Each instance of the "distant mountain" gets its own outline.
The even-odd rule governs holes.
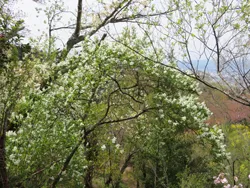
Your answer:
[[[210,60],[211,61],[203,60],[192,60],[193,67],[198,71],[202,71],[202,73],[205,69],[207,71],[205,72],[212,73],[216,73],[217,69],[216,68],[216,64],[215,62]],[[181,60],[178,64],[178,67],[182,70],[187,70],[191,69],[191,65],[189,63],[181,62]]]

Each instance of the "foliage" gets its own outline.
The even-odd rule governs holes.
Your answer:
[[[178,178],[180,178],[180,180],[179,187],[184,188],[201,187],[209,187],[208,184],[207,175],[203,173],[190,173],[190,170],[188,169],[186,169],[183,173],[179,174]]]
[[[15,19],[10,12],[7,7],[9,1],[0,1],[0,15],[1,13],[0,23],[0,86],[0,126],[0,186],[7,188],[9,187],[7,170],[6,169],[5,143],[6,141],[6,131],[11,130],[15,130],[19,126],[16,124],[11,122],[10,119],[11,113],[13,112],[16,105],[16,101],[21,98],[23,94],[27,88],[22,85],[27,82],[31,73],[31,64],[26,64],[26,61],[21,62],[20,60],[24,54],[30,51],[29,45],[23,45],[24,52],[20,51],[16,43],[20,42],[21,36],[19,32],[23,29],[23,21]]]
[[[4,64],[1,70],[1,98],[0,105],[3,112],[1,118],[6,123],[2,125],[2,137],[7,136],[7,142],[2,145],[2,152],[6,151],[7,166],[11,187],[92,187],[96,185],[100,187],[120,187],[125,185],[122,179],[126,169],[132,168],[131,179],[135,180],[138,186],[147,187],[184,187],[199,186],[208,187],[212,185],[211,176],[224,167],[219,165],[226,159],[230,160],[227,152],[223,132],[216,126],[209,126],[205,122],[211,114],[203,102],[199,101],[199,86],[188,73],[178,70],[177,63],[172,56],[167,59],[162,49],[157,49],[148,34],[138,36],[135,28],[127,28],[116,38],[111,42],[104,41],[107,36],[106,32],[101,39],[92,37],[107,25],[127,21],[141,21],[145,18],[150,18],[145,27],[150,30],[150,24],[156,24],[156,16],[164,15],[172,11],[172,8],[162,12],[155,11],[150,1],[115,1],[108,6],[103,2],[103,14],[86,21],[87,25],[81,25],[82,1],[78,0],[75,31],[68,40],[66,46],[61,50],[56,49],[56,37],[52,34],[52,30],[59,30],[54,19],[61,20],[60,14],[64,12],[63,5],[53,6],[45,11],[49,26],[49,36],[45,42],[36,46],[34,42],[32,49],[28,45],[21,59],[14,41],[4,39],[6,44],[12,49],[7,48],[2,51],[6,56],[8,61],[4,62],[6,57],[0,57]],[[13,21],[12,25],[4,29],[7,37],[9,29],[17,34],[22,27],[22,21],[17,22]],[[82,48],[72,52],[73,47],[80,42]],[[0,164],[0,168],[5,169],[5,164]],[[14,37],[20,42],[19,34]],[[178,7],[175,3],[172,7]]]
[[[233,184],[235,175],[239,180],[239,183],[243,184],[245,186],[249,186],[249,180],[248,178],[250,165],[249,160],[249,146],[250,136],[249,138],[250,131],[248,126],[239,124],[233,124],[231,125],[227,125],[223,126],[223,129],[226,137],[227,151],[230,152],[231,157],[229,158],[225,164],[226,167],[227,165],[227,169],[225,172],[227,177],[230,184]]]
[[[140,171],[140,162],[145,163],[143,159],[152,161],[145,164],[147,168],[159,168],[156,173],[160,176],[155,183],[160,186],[167,185],[177,185],[175,175],[184,169],[188,163],[192,152],[187,150],[195,141],[194,137],[189,141],[188,136],[195,134],[208,141],[213,148],[211,154],[215,160],[220,160],[227,155],[224,151],[220,134],[217,128],[210,128],[203,123],[209,114],[204,104],[198,103],[197,86],[193,81],[177,72],[149,61],[118,44],[102,43],[100,47],[87,39],[80,54],[72,56],[56,65],[53,61],[44,61],[34,60],[33,72],[34,76],[30,78],[32,85],[23,96],[16,102],[18,103],[12,116],[12,120],[22,125],[17,132],[8,132],[7,152],[10,177],[13,184],[21,183],[25,187],[49,186],[59,177],[59,185],[70,186],[80,186],[83,182],[88,183],[88,177],[98,178],[102,177],[106,184],[120,184],[121,178],[120,164],[128,166],[127,158],[132,154],[135,167]],[[48,87],[41,90],[41,84],[44,79],[48,79],[50,74],[55,69],[60,70],[56,80],[52,81]],[[149,55],[147,48],[149,43],[135,38],[132,48],[140,50]],[[65,170],[61,170],[66,160],[70,161]],[[148,169],[146,173],[151,177],[152,170]],[[163,173],[166,169],[170,169],[167,176]],[[77,151],[70,157],[75,147]],[[168,178],[167,184],[163,177]]]

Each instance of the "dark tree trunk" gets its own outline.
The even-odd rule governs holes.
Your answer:
[[[94,165],[95,160],[96,162],[96,157],[98,154],[96,148],[95,148],[97,144],[96,136],[92,131],[92,134],[85,137],[85,140],[84,145],[87,150],[85,156],[87,160],[88,161],[92,161],[91,164],[88,165],[87,171],[84,178],[84,183],[86,188],[93,188],[93,183],[92,183],[94,171],[95,166]]]
[[[11,107],[7,109],[6,110],[4,114],[4,115],[0,132],[0,188],[9,188],[9,184],[7,171],[6,166],[5,146],[6,136],[6,132],[8,125],[8,119],[10,115],[10,111]]]
[[[5,133],[1,136],[0,137],[0,187],[3,188],[9,188],[8,176],[7,173],[6,167],[5,150]]]
[[[129,154],[126,159],[120,171],[120,177],[117,181],[115,185],[115,188],[119,188],[120,186],[120,184],[122,180],[122,175],[125,171],[128,166],[130,161],[131,161],[132,158],[135,153],[136,152],[133,152]]]
[[[88,167],[85,177],[84,176],[85,186],[87,188],[93,188],[92,180],[93,178],[93,168],[94,170],[93,165],[92,165]]]
[[[112,181],[112,177],[111,174],[105,183],[106,186],[109,186]]]

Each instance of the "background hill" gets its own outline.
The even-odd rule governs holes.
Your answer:
[[[205,102],[207,106],[213,113],[213,114],[208,121],[209,123],[214,124],[236,123],[250,123],[250,107],[241,104],[236,102],[235,101],[230,99],[226,96],[217,91],[211,89],[207,87],[203,86],[202,90],[203,92],[201,96],[201,100]]]

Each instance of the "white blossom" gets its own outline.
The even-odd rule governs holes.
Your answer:
[[[18,159],[12,162],[16,165],[18,165],[20,163],[20,159]]]
[[[7,131],[6,134],[6,136],[10,137],[11,136],[16,136],[16,133],[13,131]]]
[[[163,119],[164,118],[164,114],[161,114],[160,117],[161,118]]]
[[[105,150],[106,148],[105,144],[104,146],[103,144],[101,147],[102,150]]]
[[[112,143],[114,144],[116,142],[117,138],[115,137],[112,138]]]

